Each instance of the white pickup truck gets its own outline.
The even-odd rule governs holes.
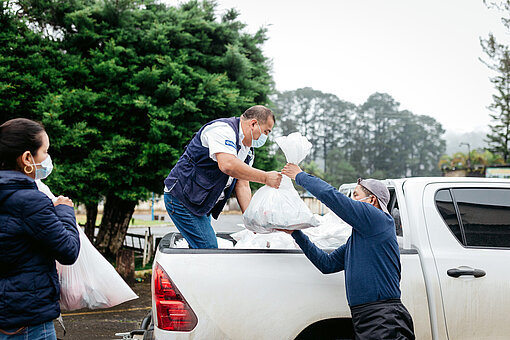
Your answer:
[[[411,178],[386,181],[391,194],[389,209],[394,215],[398,208],[401,224],[397,231],[401,254],[402,272],[401,288],[403,302],[412,315],[417,339],[510,339],[510,180],[477,178]],[[144,339],[258,339],[353,339],[350,311],[345,297],[344,272],[326,275],[319,272],[299,250],[267,249],[177,249],[172,247],[174,235],[169,234],[160,241],[154,263],[152,284],[153,302],[152,311],[153,329],[145,333]],[[342,186],[339,190],[348,195],[355,187],[351,184]]]

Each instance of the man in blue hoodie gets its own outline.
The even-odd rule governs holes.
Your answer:
[[[352,318],[356,339],[415,339],[412,318],[400,299],[401,294],[400,287],[401,269],[399,248],[397,242],[394,222],[386,207],[390,196],[385,184],[373,179],[359,180],[351,199],[341,193],[335,188],[322,180],[304,172],[296,165],[288,163],[281,172],[291,178],[314,195],[344,221],[352,226],[352,233],[345,244],[329,254],[320,249],[311,242],[305,234],[300,231],[288,231],[312,263],[324,274],[345,271],[345,280],[347,300],[351,309]]]

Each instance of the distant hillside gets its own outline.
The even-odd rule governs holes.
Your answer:
[[[469,143],[471,150],[476,149],[483,149],[488,146],[485,141],[487,132],[484,128],[483,130],[464,133],[457,133],[453,131],[447,130],[443,137],[446,141],[446,154],[451,155],[456,152],[462,152],[467,153],[468,149],[466,145],[459,146],[460,143]]]

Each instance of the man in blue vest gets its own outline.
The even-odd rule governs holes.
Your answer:
[[[261,105],[250,107],[241,117],[221,118],[205,124],[192,139],[164,182],[165,186],[164,201],[168,214],[191,248],[218,248],[216,236],[211,224],[211,214],[216,220],[234,189],[242,212],[246,211],[251,199],[251,191],[249,185],[249,181],[265,184],[275,188],[279,187],[281,180],[281,174],[275,171],[267,172],[252,168],[254,157],[254,149],[264,144],[275,123],[275,117],[271,110]]]

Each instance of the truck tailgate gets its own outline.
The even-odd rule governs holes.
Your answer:
[[[198,317],[198,326],[182,338],[208,339],[294,339],[302,329],[318,320],[343,317],[351,318],[345,294],[343,273],[324,275],[315,268],[299,250],[243,250],[239,249],[211,250],[172,249],[166,248],[163,253],[158,252],[155,261],[159,263],[168,274]],[[155,329],[156,339],[181,338],[177,332],[167,332]],[[174,337],[163,333],[174,333]]]

